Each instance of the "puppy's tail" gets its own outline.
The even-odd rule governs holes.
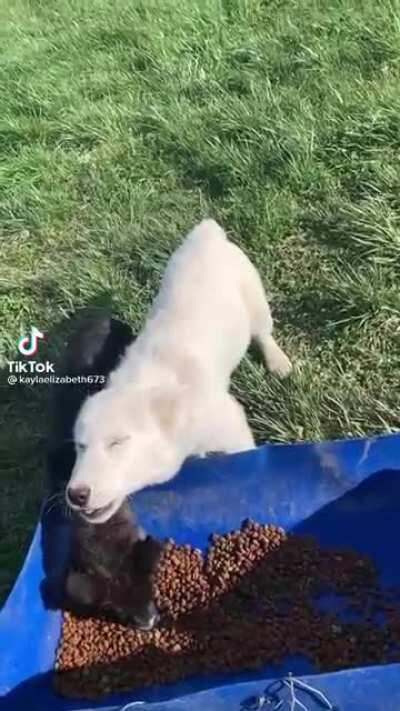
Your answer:
[[[214,219],[210,218],[206,218],[201,221],[192,231],[190,237],[195,240],[204,240],[209,241],[222,240],[227,241],[227,235],[223,229]]]

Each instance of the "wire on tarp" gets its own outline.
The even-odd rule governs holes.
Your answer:
[[[338,707],[332,704],[323,692],[307,683],[303,680],[295,677],[290,673],[287,676],[272,682],[261,694],[245,701],[242,705],[243,711],[261,711],[263,708],[266,711],[305,711],[312,711],[299,697],[297,692],[301,692],[306,696],[310,697],[315,701],[319,708],[328,711],[340,711]],[[144,705],[145,701],[132,701],[119,708],[119,711],[133,711],[140,706]],[[282,693],[286,688],[289,693],[289,698],[282,698]]]
[[[104,707],[102,706],[103,711],[135,711],[133,710],[140,706],[145,705],[146,702],[142,701],[131,701],[133,702],[129,702],[121,707],[122,706],[114,706],[116,705]],[[85,709],[78,709],[75,711],[88,711]]]
[[[260,711],[265,708],[265,711],[275,711],[287,709],[290,711],[311,711],[309,707],[299,699],[297,692],[301,691],[306,696],[310,697],[316,702],[320,709],[324,709],[327,711],[339,711],[338,707],[332,704],[323,692],[302,680],[295,677],[291,674],[273,682],[265,689],[263,693],[248,700],[242,707],[245,711]],[[289,699],[282,699],[282,690],[287,689],[289,693]]]

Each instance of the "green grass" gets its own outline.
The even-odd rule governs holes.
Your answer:
[[[245,360],[235,378],[234,389],[245,404],[259,441],[290,441],[387,432],[400,427],[398,405],[400,353],[400,5],[398,1],[304,0],[300,4],[291,0],[141,0],[26,0],[0,3],[0,245],[1,403],[0,595],[4,596],[19,567],[37,515],[43,480],[43,439],[46,433],[47,387],[7,387],[7,360],[15,357],[17,338],[33,324],[50,334],[40,356],[55,357],[65,320],[81,308],[104,304],[139,329],[168,256],[189,228],[205,214],[218,218],[258,265],[270,293],[279,338],[297,366],[294,375],[285,383],[276,382],[256,361]]]

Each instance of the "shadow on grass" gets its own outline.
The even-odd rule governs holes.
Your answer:
[[[327,341],[331,341],[333,337],[339,338],[345,327],[343,306],[334,294],[330,294],[321,289],[313,289],[309,288],[297,294],[297,298],[292,300],[282,316],[281,323],[291,327],[295,332],[307,333],[307,341],[315,345],[320,345]]]

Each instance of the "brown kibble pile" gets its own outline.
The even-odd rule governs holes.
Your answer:
[[[93,698],[112,692],[129,691],[138,686],[176,681],[200,673],[256,669],[269,663],[280,664],[287,654],[301,654],[322,671],[400,661],[400,589],[383,590],[378,585],[378,574],[371,560],[351,550],[322,549],[313,538],[294,535],[274,526],[265,526],[249,521],[243,525],[242,530],[221,536],[214,535],[207,557],[190,546],[177,546],[172,541],[166,542],[155,585],[155,598],[161,613],[161,622],[158,628],[147,632],[98,619],[81,619],[65,612],[61,641],[57,656],[55,680],[55,688],[65,696]],[[340,595],[346,614],[352,613],[356,621],[348,622],[342,610],[327,613],[317,602],[322,595]]]

